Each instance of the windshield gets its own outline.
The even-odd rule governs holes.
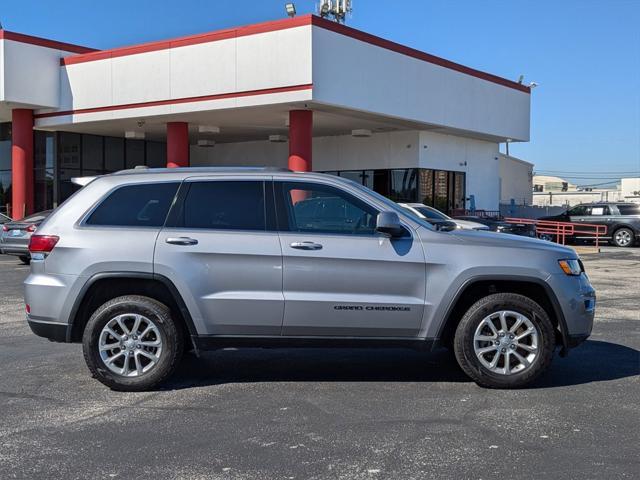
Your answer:
[[[427,218],[437,220],[448,220],[451,218],[441,212],[434,209],[431,209],[425,206],[423,207],[414,207],[415,209]]]

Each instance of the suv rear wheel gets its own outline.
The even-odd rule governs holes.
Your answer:
[[[481,386],[492,388],[518,388],[530,383],[550,366],[555,347],[555,333],[554,328],[545,310],[538,304],[526,296],[510,293],[498,293],[483,298],[472,305],[460,322],[455,333],[454,348],[457,361],[465,373]]]
[[[104,304],[95,311],[88,322],[83,335],[83,351],[86,363],[94,377],[104,384],[115,390],[126,391],[140,391],[150,389],[168,378],[173,372],[182,356],[183,342],[181,329],[172,318],[169,309],[163,304],[155,300],[144,296],[130,295],[115,298]]]

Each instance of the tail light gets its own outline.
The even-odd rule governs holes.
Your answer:
[[[2,225],[2,230],[5,232],[7,232],[9,229],[7,225],[5,224]]]
[[[35,224],[31,224],[33,225],[29,225],[25,230],[30,233],[36,232],[35,231],[37,227]]]
[[[29,251],[32,253],[50,253],[55,246],[59,240],[59,236],[47,235],[31,235],[29,243]]]

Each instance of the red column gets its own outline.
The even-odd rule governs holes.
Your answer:
[[[167,125],[167,168],[184,167],[188,167],[190,163],[189,158],[189,143],[188,122],[169,122]]]
[[[33,213],[34,203],[33,128],[34,123],[33,118],[33,110],[29,109],[13,109],[12,114],[12,214],[14,219],[20,219],[32,213]]]
[[[312,171],[312,140],[313,112],[309,110],[293,110],[289,112],[289,151],[288,168],[295,171]]]

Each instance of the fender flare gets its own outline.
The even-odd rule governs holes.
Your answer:
[[[191,315],[182,297],[177,288],[169,278],[159,274],[148,272],[108,271],[92,275],[83,285],[75,300],[69,315],[66,337],[66,343],[72,343],[72,334],[77,315],[85,298],[86,294],[93,284],[101,280],[113,278],[128,278],[159,281],[166,287],[173,298],[185,321],[189,335],[193,337],[198,334]]]
[[[548,283],[539,278],[523,275],[487,275],[478,275],[467,278],[458,288],[455,294],[448,304],[444,314],[443,319],[439,327],[436,338],[440,340],[452,312],[465,290],[471,285],[478,282],[499,281],[512,281],[530,283],[536,284],[542,287],[550,301],[554,314],[557,319],[562,341],[562,346],[561,355],[565,356],[570,347],[567,331],[567,326],[565,317],[559,302],[555,293]]]

